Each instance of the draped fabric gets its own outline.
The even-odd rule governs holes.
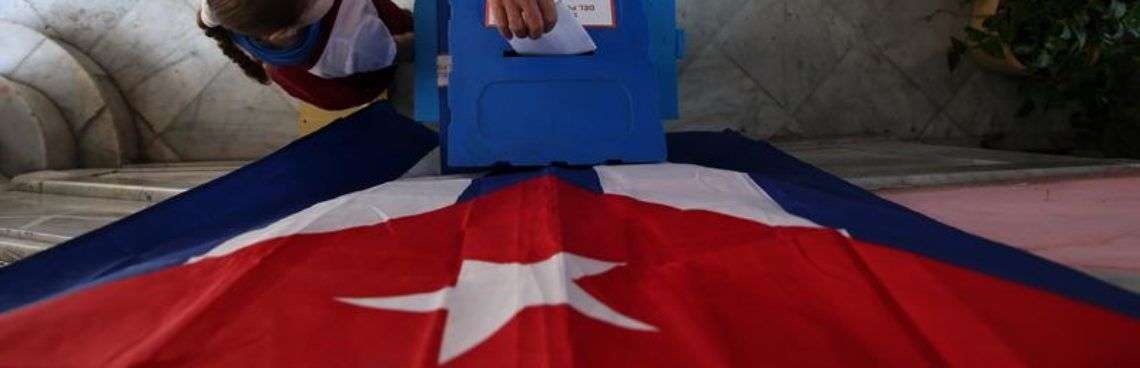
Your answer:
[[[632,366],[1068,366],[1125,367],[1140,364],[1140,297],[1031,254],[958,231],[888,202],[795,159],[770,146],[732,133],[674,133],[669,136],[670,162],[660,164],[506,170],[470,175],[439,175],[436,134],[379,104],[338,122],[240,170],[111,225],[0,270],[0,366],[419,366],[627,367]]]

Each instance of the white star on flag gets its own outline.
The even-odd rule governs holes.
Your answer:
[[[656,331],[655,327],[623,315],[599,301],[576,284],[574,280],[604,273],[623,264],[600,261],[568,253],[559,253],[546,260],[533,264],[510,263],[497,263],[469,260],[463,261],[456,286],[427,293],[388,297],[364,298],[337,298],[342,302],[369,308],[409,312],[432,312],[443,309],[448,311],[438,363],[443,364],[463,354],[489,338],[521,311],[532,306],[567,305],[587,316],[616,326],[639,331]]]

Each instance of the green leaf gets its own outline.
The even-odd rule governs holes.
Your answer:
[[[1053,59],[1051,55],[1046,52],[1041,52],[1034,61],[1034,65],[1039,68],[1047,68],[1053,63]]]
[[[966,51],[973,50],[1000,58],[1011,52],[1028,67],[1028,76],[1022,79],[1020,93],[1026,100],[1017,112],[1021,116],[1053,108],[1073,108],[1089,121],[1099,121],[1101,117],[1116,114],[1124,107],[1137,104],[1136,96],[1140,94],[1130,82],[1140,70],[1140,0],[1004,0],[997,13],[983,21],[984,27],[967,27],[962,37],[952,40],[947,55],[947,63],[954,68],[965,62],[963,56]],[[1097,63],[1090,63],[1090,57],[1098,52]]]
[[[1128,11],[1127,4],[1121,1],[1117,0],[1113,0],[1110,6],[1110,14],[1113,16],[1111,17],[1116,19],[1123,18]]]

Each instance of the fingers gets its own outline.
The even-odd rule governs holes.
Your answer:
[[[516,0],[502,0],[505,9],[508,26],[514,36],[520,38],[525,38],[529,36],[529,32],[525,23],[522,18],[522,10],[516,2]]]
[[[494,17],[497,21],[497,26],[503,37],[509,39],[513,38],[509,25],[504,7],[502,3],[503,0],[490,0],[487,5],[491,7]]]
[[[553,30],[558,20],[558,13],[553,0],[538,0],[545,26],[544,33],[547,33]]]
[[[523,18],[527,27],[528,34],[531,39],[537,39],[545,33],[543,14],[540,10],[536,1],[530,0],[523,0],[521,5]]]
[[[537,39],[554,28],[557,22],[558,16],[557,9],[554,0],[491,0],[487,3],[498,22],[498,28],[504,37],[510,39],[514,37]]]

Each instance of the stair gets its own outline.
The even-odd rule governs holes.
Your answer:
[[[242,163],[230,162],[162,165],[133,165],[115,169],[85,169],[58,171],[43,171],[18,176],[6,184],[7,190],[0,189],[0,266],[35,253],[116,221],[236,169]]]
[[[231,172],[245,163],[242,162],[207,162],[201,163],[138,165],[130,165],[115,169],[87,169],[60,171],[44,171],[22,175],[12,179],[9,190],[49,195],[133,201],[150,204],[162,201]]]
[[[51,247],[52,243],[34,241],[15,238],[9,238],[0,236],[0,267],[2,267]]]
[[[173,164],[128,165],[120,168],[44,171],[20,175],[10,180],[7,191],[0,190],[0,254],[24,256],[103,226],[235,170],[246,162],[198,162]],[[966,185],[1005,181],[1029,181],[1078,176],[1097,176],[1140,172],[1140,162],[1120,160],[1102,160],[994,151],[958,147],[936,146],[880,140],[831,140],[827,141],[787,142],[775,144],[790,154],[870,190],[929,186]]]
[[[39,194],[11,190],[0,192],[0,262],[11,261],[18,257],[22,258],[116,221],[146,208],[149,204],[141,202]]]

